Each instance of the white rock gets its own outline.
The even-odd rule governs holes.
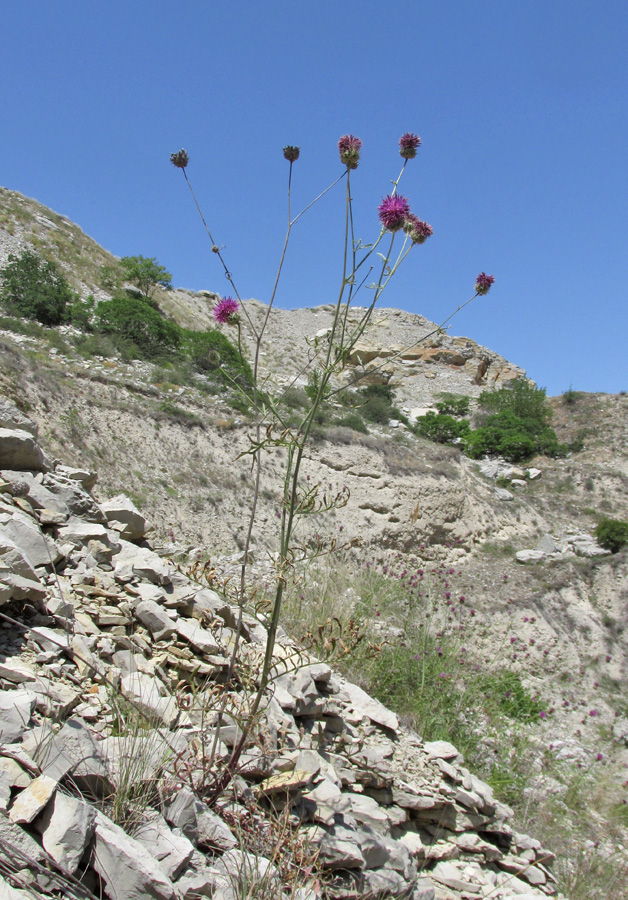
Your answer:
[[[101,503],[101,507],[108,521],[114,521],[122,524],[121,534],[129,541],[142,540],[147,530],[146,520],[129,497],[120,494],[111,499]]]
[[[18,795],[11,808],[9,815],[11,821],[18,824],[29,824],[44,808],[50,800],[57,788],[57,781],[46,775],[40,775],[32,780],[26,788]]]
[[[152,600],[143,600],[135,607],[135,615],[151,632],[156,640],[166,639],[172,636],[175,632],[177,627],[174,620],[173,616],[167,611]]]
[[[515,555],[516,561],[523,564],[532,563],[537,563],[545,559],[547,555],[544,551],[540,550],[529,549],[527,550],[518,551]]]
[[[18,515],[12,516],[0,516],[0,532],[6,538],[12,540],[33,567],[53,565],[62,557],[53,539],[44,535],[34,521]]]
[[[175,897],[175,891],[171,881],[164,873],[157,861],[140,842],[135,840],[101,813],[96,814],[93,863],[94,868],[105,882],[108,895],[111,900],[170,900]]]
[[[0,691],[0,743],[11,743],[18,740],[27,728],[36,702],[36,696],[32,692],[22,689],[7,691]]]
[[[44,848],[67,874],[74,874],[93,834],[96,811],[86,802],[57,790],[52,802],[34,825],[42,835],[42,841]]]
[[[49,468],[48,462],[41,448],[32,434],[25,430],[0,427],[0,468],[16,470],[45,471]]]

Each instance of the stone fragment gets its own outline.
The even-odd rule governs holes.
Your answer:
[[[113,787],[110,781],[101,745],[96,741],[92,732],[77,718],[67,720],[62,729],[38,746],[35,755],[43,773],[58,781],[69,773],[79,789],[91,792],[97,796],[111,792]]]
[[[107,529],[104,525],[96,522],[87,522],[81,519],[72,518],[70,521],[58,529],[58,539],[62,542],[67,542],[76,546],[83,545],[87,545],[90,540],[99,540],[111,546],[115,546],[115,542],[112,542]]]
[[[519,551],[515,555],[516,561],[522,564],[526,564],[530,563],[533,564],[538,563],[545,559],[547,555],[543,550],[528,549]]]
[[[5,657],[0,654],[0,678],[13,683],[18,684],[36,681],[36,676],[32,668],[19,657]]]
[[[147,530],[147,523],[145,518],[139,511],[131,499],[123,494],[120,494],[100,505],[108,521],[114,529],[119,531],[124,538],[131,541],[137,541],[143,538]]]
[[[510,501],[514,500],[514,496],[511,492],[504,488],[500,487],[494,487],[494,495],[497,500],[504,501]]]
[[[176,896],[172,882],[165,874],[157,861],[139,841],[135,840],[101,813],[97,811],[94,835],[93,866],[97,873],[103,878],[110,900],[171,900]]]
[[[170,879],[176,880],[192,857],[194,853],[194,846],[184,835],[175,833],[170,829],[161,815],[152,809],[145,814],[145,820],[134,831],[133,835],[134,839],[144,846],[149,853],[157,860],[161,868]]]
[[[136,702],[145,716],[151,720],[161,721],[168,727],[173,726],[180,714],[174,698],[165,695],[165,690],[156,679],[144,673],[136,672],[122,678],[120,688],[123,696]]]
[[[0,756],[0,782],[8,787],[8,796],[11,797],[11,788],[15,787],[20,789],[28,787],[31,780],[31,775],[23,769],[17,761],[8,757]]]
[[[105,524],[106,520],[103,511],[93,498],[82,486],[79,482],[55,472],[46,474],[41,482],[66,505],[73,516],[80,517],[84,522]]]
[[[27,728],[36,702],[36,696],[30,691],[23,689],[0,691],[0,742],[7,744],[18,740]]]
[[[36,895],[29,890],[28,893],[23,890],[15,888],[11,885],[0,875],[0,900],[34,900]]]
[[[211,632],[201,627],[195,619],[187,619],[180,617],[176,623],[176,629],[177,633],[191,644],[198,651],[204,653],[212,654],[220,652],[220,648]]]
[[[52,801],[37,820],[34,825],[42,835],[42,841],[44,848],[66,874],[74,874],[93,835],[95,818],[95,809],[86,802],[57,790]]]
[[[152,600],[143,600],[135,607],[135,615],[151,632],[156,640],[166,639],[172,636],[178,628],[172,616],[167,611]]]
[[[57,464],[55,467],[55,473],[72,480],[79,482],[86,491],[90,491],[97,482],[97,473],[92,473],[87,470],[68,466],[67,465]]]
[[[10,430],[17,429],[25,431],[29,433],[36,439],[38,436],[38,426],[36,422],[31,419],[16,406],[7,399],[1,396],[0,401],[0,428],[4,428]]]
[[[19,824],[29,824],[44,808],[50,800],[57,788],[57,781],[46,775],[40,775],[32,780],[26,788],[18,795],[11,808],[9,815],[10,821]]]
[[[305,787],[312,781],[314,777],[313,773],[308,771],[295,769],[294,771],[275,775],[262,781],[257,787],[258,792],[266,796],[270,796],[277,794],[286,793],[293,790],[299,790]]]
[[[462,762],[462,756],[454,745],[444,740],[439,741],[425,742],[423,746],[425,751],[432,757],[447,760],[454,760],[458,762]]]
[[[60,560],[61,555],[54,541],[42,533],[40,528],[32,521],[22,515],[15,515],[9,516],[0,515],[0,532],[5,537],[13,541],[33,568],[40,566],[51,566]]]
[[[36,439],[30,432],[23,429],[11,429],[0,427],[0,468],[16,470],[47,471],[49,467],[48,462]]]
[[[396,732],[399,727],[399,722],[397,716],[375,699],[370,697],[367,693],[357,686],[348,682],[344,682],[343,687],[349,696],[352,712],[359,718],[369,718],[372,722],[385,728]]]
[[[355,836],[350,833],[347,840],[346,830],[341,830],[340,837],[336,835],[333,827],[327,830],[318,825],[313,828],[304,829],[304,834],[319,850],[318,862],[325,868],[332,870],[341,869],[361,869],[365,867],[365,860],[360,848],[356,843]]]
[[[15,865],[15,854],[11,852],[13,847],[28,858],[36,862],[42,862],[46,854],[32,836],[20,826],[10,822],[6,814],[0,812],[0,865],[8,865],[13,869]]]

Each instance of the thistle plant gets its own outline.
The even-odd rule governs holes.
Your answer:
[[[292,169],[300,157],[300,147],[289,145],[283,148],[283,155],[289,165],[287,191],[287,228],[277,271],[261,325],[255,325],[242,301],[234,279],[204,217],[187,174],[189,159],[185,149],[171,155],[172,164],[182,171],[210,241],[212,252],[217,255],[234,295],[220,299],[212,311],[217,323],[240,327],[245,320],[254,340],[253,382],[247,399],[253,409],[255,425],[247,453],[251,456],[254,489],[248,520],[237,594],[240,618],[226,683],[234,681],[243,616],[247,598],[247,564],[256,522],[261,473],[267,453],[281,447],[285,452],[275,582],[268,619],[268,635],[254,699],[249,710],[249,723],[216,784],[214,799],[218,797],[237,769],[238,761],[273,676],[273,656],[286,588],[294,563],[307,560],[309,551],[295,537],[300,518],[340,507],[348,501],[347,491],[328,491],[301,476],[305,449],[321,405],[338,390],[337,376],[345,369],[348,357],[369,326],[378,300],[407,256],[433,234],[432,227],[412,212],[409,200],[397,192],[408,162],[415,158],[422,139],[408,131],[399,140],[399,151],[403,161],[401,171],[378,207],[379,231],[372,243],[363,243],[355,235],[351,181],[359,165],[363,141],[350,133],[341,137],[337,146],[342,170],[339,176],[295,216],[292,210]],[[277,291],[293,228],[307,211],[338,184],[344,181],[344,243],[338,289],[334,302],[332,324],[326,336],[311,347],[301,369],[295,373],[288,390],[303,376],[309,379],[308,395],[311,402],[297,426],[284,423],[279,406],[260,388],[260,354]],[[476,281],[474,295],[457,309],[486,293],[495,279],[481,272]],[[367,308],[351,306],[363,288],[372,292]],[[377,225],[374,203],[373,222]]]

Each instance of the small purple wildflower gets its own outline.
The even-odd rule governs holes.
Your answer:
[[[404,197],[400,195],[387,195],[378,208],[380,222],[389,231],[394,232],[402,228],[406,218],[410,213],[409,201]]]
[[[230,297],[226,297],[221,299],[216,305],[213,310],[214,319],[221,324],[232,324],[237,322],[237,318],[239,306],[237,301]]]
[[[603,754],[598,752],[596,756],[596,758],[598,761],[602,761],[604,759]]]
[[[416,157],[417,150],[421,145],[421,138],[417,135],[409,132],[403,134],[399,141],[400,155],[405,159],[412,159]]]
[[[419,219],[416,215],[409,213],[406,217],[403,224],[404,231],[409,235],[414,243],[421,244],[425,242],[427,238],[433,235],[433,228],[426,222]]]
[[[495,280],[494,276],[482,272],[476,277],[475,289],[478,295],[486,295],[490,289]]]
[[[341,162],[346,165],[349,169],[356,169],[358,166],[362,141],[350,133],[341,137],[338,142],[338,147]]]
[[[546,718],[547,714],[545,711],[540,711],[539,713],[539,717],[542,718]]]
[[[589,712],[589,716],[591,717],[595,717],[599,715],[598,711],[595,709],[591,709]]]

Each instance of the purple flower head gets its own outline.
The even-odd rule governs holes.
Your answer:
[[[221,299],[216,305],[213,310],[213,315],[216,321],[221,324],[235,324],[238,320],[238,313],[239,305],[237,301],[230,297],[226,297]]]
[[[477,277],[475,285],[475,289],[478,295],[484,295],[488,293],[495,280],[494,276],[481,272]]]
[[[288,145],[283,148],[283,154],[285,159],[291,163],[295,161],[299,158],[300,153],[300,149],[298,146]]]
[[[406,218],[410,213],[409,201],[401,195],[387,195],[378,208],[380,222],[389,231],[394,232],[402,228]]]
[[[400,155],[405,159],[412,159],[416,157],[416,151],[421,145],[421,138],[417,135],[409,132],[403,134],[399,141]]]
[[[349,169],[355,169],[358,167],[360,152],[362,145],[361,139],[350,134],[342,136],[338,142],[338,147],[341,162],[346,165]]]
[[[414,243],[420,244],[424,243],[427,238],[433,235],[433,228],[428,223],[421,220],[414,214],[410,213],[405,218],[403,225],[404,230],[411,238]]]

